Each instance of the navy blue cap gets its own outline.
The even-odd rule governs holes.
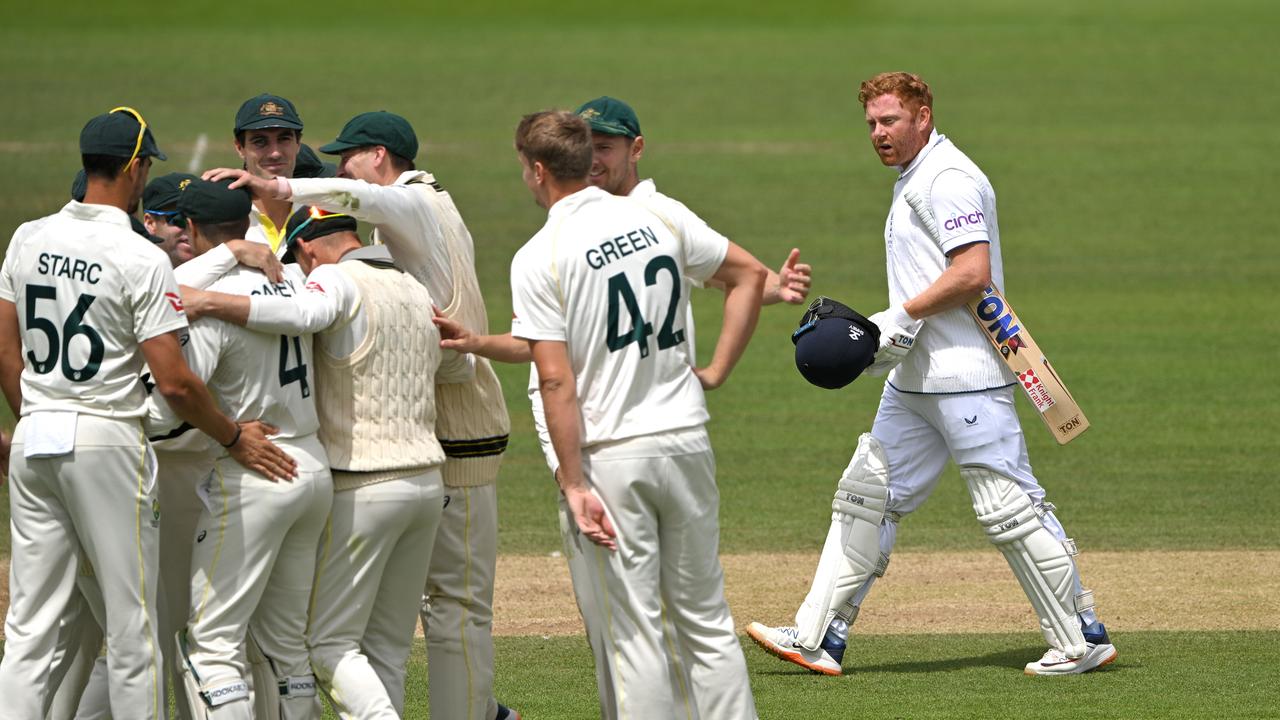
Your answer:
[[[839,389],[851,383],[872,363],[879,345],[880,333],[876,325],[844,304],[826,297],[819,297],[811,305],[802,319],[799,327],[791,336],[796,348],[796,366],[803,377],[812,384],[827,389]]]

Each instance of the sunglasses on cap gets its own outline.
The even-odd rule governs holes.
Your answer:
[[[177,210],[169,211],[143,210],[147,214],[156,216],[164,220],[168,225],[182,229],[187,228],[187,219]]]
[[[122,167],[122,171],[126,170],[133,161],[137,158],[141,148],[147,128],[147,123],[138,111],[125,105],[111,109],[108,113],[124,112],[129,114],[135,118],[139,123],[138,135],[135,143],[135,147],[130,157]]]
[[[300,241],[305,239],[298,237],[304,230],[314,222],[339,217],[349,217],[345,214],[339,213],[328,212],[312,205],[307,220],[298,225],[293,231],[289,233],[285,240],[286,245],[292,246],[295,242]]]

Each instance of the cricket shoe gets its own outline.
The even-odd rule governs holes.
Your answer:
[[[801,666],[815,673],[832,676],[842,675],[841,663],[844,651],[843,644],[837,646],[824,638],[822,645],[816,650],[805,649],[798,641],[798,629],[793,626],[770,627],[757,622],[751,622],[746,631],[753,641],[768,653]]]
[[[499,703],[497,706],[497,713],[495,716],[495,720],[521,720],[521,716],[518,712],[507,707]]]
[[[1024,672],[1027,675],[1063,675],[1084,673],[1113,662],[1119,654],[1108,638],[1104,625],[1100,622],[1082,628],[1086,643],[1086,652],[1081,658],[1069,658],[1059,650],[1051,647],[1039,661],[1026,664]]]

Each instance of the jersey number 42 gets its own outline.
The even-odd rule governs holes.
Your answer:
[[[607,346],[611,353],[620,350],[634,342],[638,344],[641,358],[648,357],[650,351],[648,339],[653,333],[653,325],[644,319],[635,293],[625,273],[617,273],[608,279],[608,293]],[[666,255],[658,255],[647,264],[644,271],[644,281],[646,287],[655,285],[660,271],[667,270],[672,276],[672,287],[669,305],[657,338],[658,349],[662,350],[679,345],[685,338],[685,330],[673,328],[680,297],[680,280],[678,268],[673,258]],[[623,305],[630,316],[631,329],[623,332],[619,326]]]

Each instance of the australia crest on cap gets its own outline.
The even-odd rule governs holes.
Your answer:
[[[579,113],[579,116],[587,120],[600,116],[601,114],[597,109],[593,108],[588,108]]]
[[[187,187],[191,184],[193,178],[188,178],[181,180],[178,184],[178,191],[185,191]]]
[[[269,100],[262,104],[259,109],[259,114],[266,116],[280,116],[284,115],[284,108],[274,101]]]

